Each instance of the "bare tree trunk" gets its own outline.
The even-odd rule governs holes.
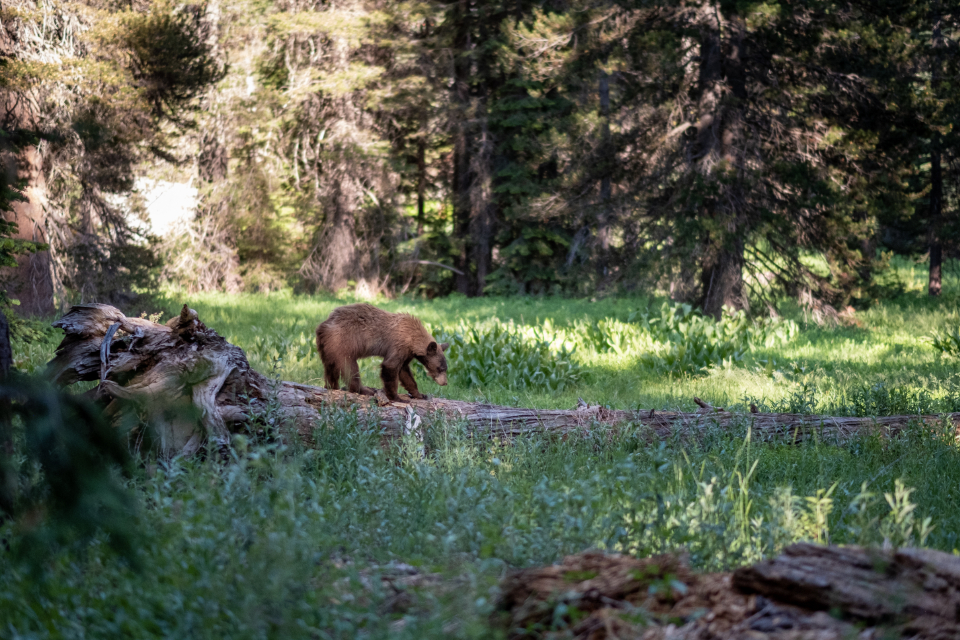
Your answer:
[[[417,162],[417,174],[418,178],[417,183],[417,237],[422,236],[424,232],[425,218],[425,201],[426,179],[426,141],[422,138],[418,141]]]
[[[222,446],[250,420],[264,420],[270,407],[276,407],[282,422],[309,444],[325,407],[344,405],[355,410],[366,419],[376,420],[387,438],[399,437],[409,429],[415,413],[424,421],[439,414],[454,422],[463,422],[474,436],[505,438],[539,434],[565,434],[600,429],[610,436],[617,425],[631,426],[648,440],[678,436],[697,438],[704,428],[751,428],[754,440],[796,443],[813,438],[825,441],[839,441],[859,435],[878,434],[894,436],[912,422],[940,425],[941,416],[897,416],[877,418],[834,417],[793,414],[734,414],[699,402],[704,408],[699,412],[616,411],[597,406],[566,410],[522,409],[441,399],[411,400],[409,404],[389,402],[381,393],[376,407],[370,407],[370,397],[289,382],[274,384],[250,367],[243,351],[204,325],[195,312],[184,306],[181,314],[162,326],[140,318],[128,318],[108,304],[77,305],[54,324],[67,333],[48,367],[48,375],[61,386],[78,381],[100,381],[97,392],[109,415],[119,415],[124,405],[132,402],[152,424],[161,455],[193,454],[205,443]],[[960,413],[944,416],[956,429]]]
[[[471,221],[470,225],[471,257],[476,270],[475,277],[471,287],[473,295],[482,295],[486,284],[486,279],[490,271],[492,256],[492,239],[495,205],[492,189],[492,165],[494,150],[494,144],[484,116],[476,145],[476,149],[473,155],[473,183],[471,191]],[[485,109],[481,102],[481,111]]]
[[[199,178],[202,182],[217,184],[226,180],[228,169],[228,153],[224,141],[224,125],[222,116],[217,114],[208,122],[201,135],[197,160]],[[205,43],[210,49],[210,57],[223,62],[223,54],[220,48],[220,28],[221,12],[219,0],[212,0],[203,5],[204,12],[200,19],[201,30]],[[208,110],[214,109],[218,89],[214,86],[207,94],[203,106]]]
[[[0,146],[0,180],[18,189],[18,181],[23,187],[21,192],[25,200],[13,203],[10,211],[0,212],[4,219],[18,224],[17,238],[42,243],[49,243],[47,228],[47,193],[41,152],[34,144],[17,144]],[[4,270],[11,281],[10,294],[20,302],[19,312],[25,315],[38,316],[52,316],[57,310],[55,297],[61,288],[49,249],[32,254],[17,256],[18,267]],[[8,139],[24,138],[39,131],[35,106],[26,94],[5,88],[0,93],[0,128],[6,132]],[[16,56],[17,42],[5,25],[0,25],[0,63]]]
[[[226,180],[228,172],[228,159],[227,150],[222,140],[222,134],[223,126],[221,118],[217,117],[212,126],[206,129],[201,136],[197,161],[199,179],[203,182],[217,184]]]
[[[346,286],[349,280],[357,278],[359,265],[357,247],[356,222],[355,218],[360,198],[359,187],[353,183],[349,176],[344,176],[334,189],[334,193],[331,199],[333,208],[327,232],[328,236],[324,244],[323,259],[327,266],[324,272],[322,284],[327,290],[336,291]]]
[[[730,247],[708,247],[708,256],[702,260],[701,281],[702,292],[701,307],[705,314],[717,318],[721,317],[724,306],[736,309],[743,308],[743,283],[742,272],[744,264],[744,248],[742,238],[729,238]]]

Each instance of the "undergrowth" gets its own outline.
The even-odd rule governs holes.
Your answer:
[[[575,350],[562,343],[556,335],[543,328],[522,327],[494,320],[470,327],[462,323],[451,330],[439,328],[433,332],[437,341],[449,343],[450,347],[446,355],[451,377],[463,386],[485,388],[495,385],[507,389],[535,389],[554,393],[575,385],[585,378],[583,367],[574,357]]]
[[[960,519],[955,508],[960,471],[957,447],[942,432],[915,426],[899,441],[864,438],[838,445],[814,441],[798,446],[753,444],[746,426],[725,433],[708,429],[700,442],[667,441],[651,444],[637,428],[583,430],[565,439],[538,435],[508,443],[471,438],[460,424],[428,419],[421,454],[404,441],[383,448],[379,425],[347,410],[330,408],[317,426],[314,446],[265,444],[247,437],[227,461],[176,460],[144,465],[127,488],[138,500],[137,571],[99,539],[82,547],[51,545],[47,559],[35,568],[11,551],[0,552],[0,615],[3,637],[377,638],[497,637],[487,626],[498,580],[508,568],[547,563],[591,547],[640,555],[685,550],[699,570],[725,569],[768,556],[794,541],[932,546],[950,550],[960,545]],[[434,587],[408,588],[401,599],[378,578],[399,566],[440,576]],[[0,532],[14,542],[22,531],[8,524]]]
[[[50,524],[42,507],[0,527],[0,637],[497,638],[488,622],[498,580],[511,568],[557,561],[562,555],[597,548],[642,555],[684,549],[699,570],[723,569],[769,556],[793,541],[928,546],[948,551],[960,548],[960,453],[947,430],[912,425],[896,441],[867,436],[840,443],[813,440],[797,446],[754,443],[745,424],[726,432],[707,426],[698,441],[649,441],[642,429],[585,429],[563,440],[543,435],[503,442],[471,438],[460,424],[425,417],[424,441],[411,437],[383,447],[379,425],[344,409],[326,408],[311,445],[278,441],[269,416],[235,439],[230,460],[141,461],[125,485],[136,507],[131,513],[137,569],[99,534],[82,543],[42,533]],[[416,314],[452,340],[449,387],[439,388],[415,366],[421,390],[452,398],[547,408],[573,407],[578,399],[619,408],[693,409],[693,395],[727,408],[862,416],[935,413],[960,410],[960,370],[956,359],[927,337],[960,325],[960,305],[947,295],[939,302],[907,297],[857,312],[862,326],[820,327],[805,323],[801,309],[786,309],[784,320],[758,321],[738,313],[714,322],[681,305],[641,298],[582,301],[525,298],[380,301],[379,307]],[[321,384],[312,330],[335,307],[351,300],[273,294],[269,296],[209,296],[188,300],[206,324],[246,350],[251,366],[284,379]],[[57,332],[15,338],[15,361],[21,370],[40,370],[53,353]],[[380,576],[403,570],[440,576],[429,586],[393,590]],[[40,470],[18,458],[25,493],[42,498]],[[26,538],[52,540],[41,562],[17,552]],[[379,387],[377,361],[362,360],[364,382]],[[185,300],[164,302],[168,316]]]

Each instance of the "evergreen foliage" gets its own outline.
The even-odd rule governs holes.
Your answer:
[[[7,16],[14,47],[4,66],[8,91],[36,91],[47,147],[50,191],[67,282],[82,297],[150,282],[162,260],[163,276],[193,290],[307,290],[487,294],[660,290],[719,319],[724,306],[757,311],[792,296],[823,318],[888,291],[875,277],[893,253],[930,255],[930,293],[939,291],[943,257],[953,255],[960,172],[956,116],[960,6],[956,1],[755,3],[612,0],[489,1],[375,0],[216,2],[183,6],[151,0],[124,7],[71,2],[53,8],[22,2]],[[141,173],[197,182],[201,201],[195,221],[155,249],[133,206],[118,207],[114,195],[129,193]]]

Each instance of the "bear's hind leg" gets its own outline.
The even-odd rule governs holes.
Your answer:
[[[327,389],[336,390],[340,389],[339,384],[341,374],[340,367],[333,363],[325,364],[324,363],[325,375],[325,381]]]
[[[399,372],[399,381],[410,394],[411,398],[418,399],[425,398],[419,391],[410,367],[410,361],[406,361],[402,366]]]
[[[359,366],[355,359],[347,364],[348,372],[348,390],[354,393],[371,396],[375,395],[375,390],[362,385]]]

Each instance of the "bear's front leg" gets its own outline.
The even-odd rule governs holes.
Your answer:
[[[419,391],[413,375],[409,365],[411,361],[407,360],[402,366],[399,373],[399,381],[408,392],[413,399],[422,399],[425,397]]]
[[[402,363],[398,363],[388,359],[384,359],[381,369],[381,377],[384,387],[384,392],[390,402],[396,402],[407,403],[408,401],[400,398],[398,394],[398,379]]]

